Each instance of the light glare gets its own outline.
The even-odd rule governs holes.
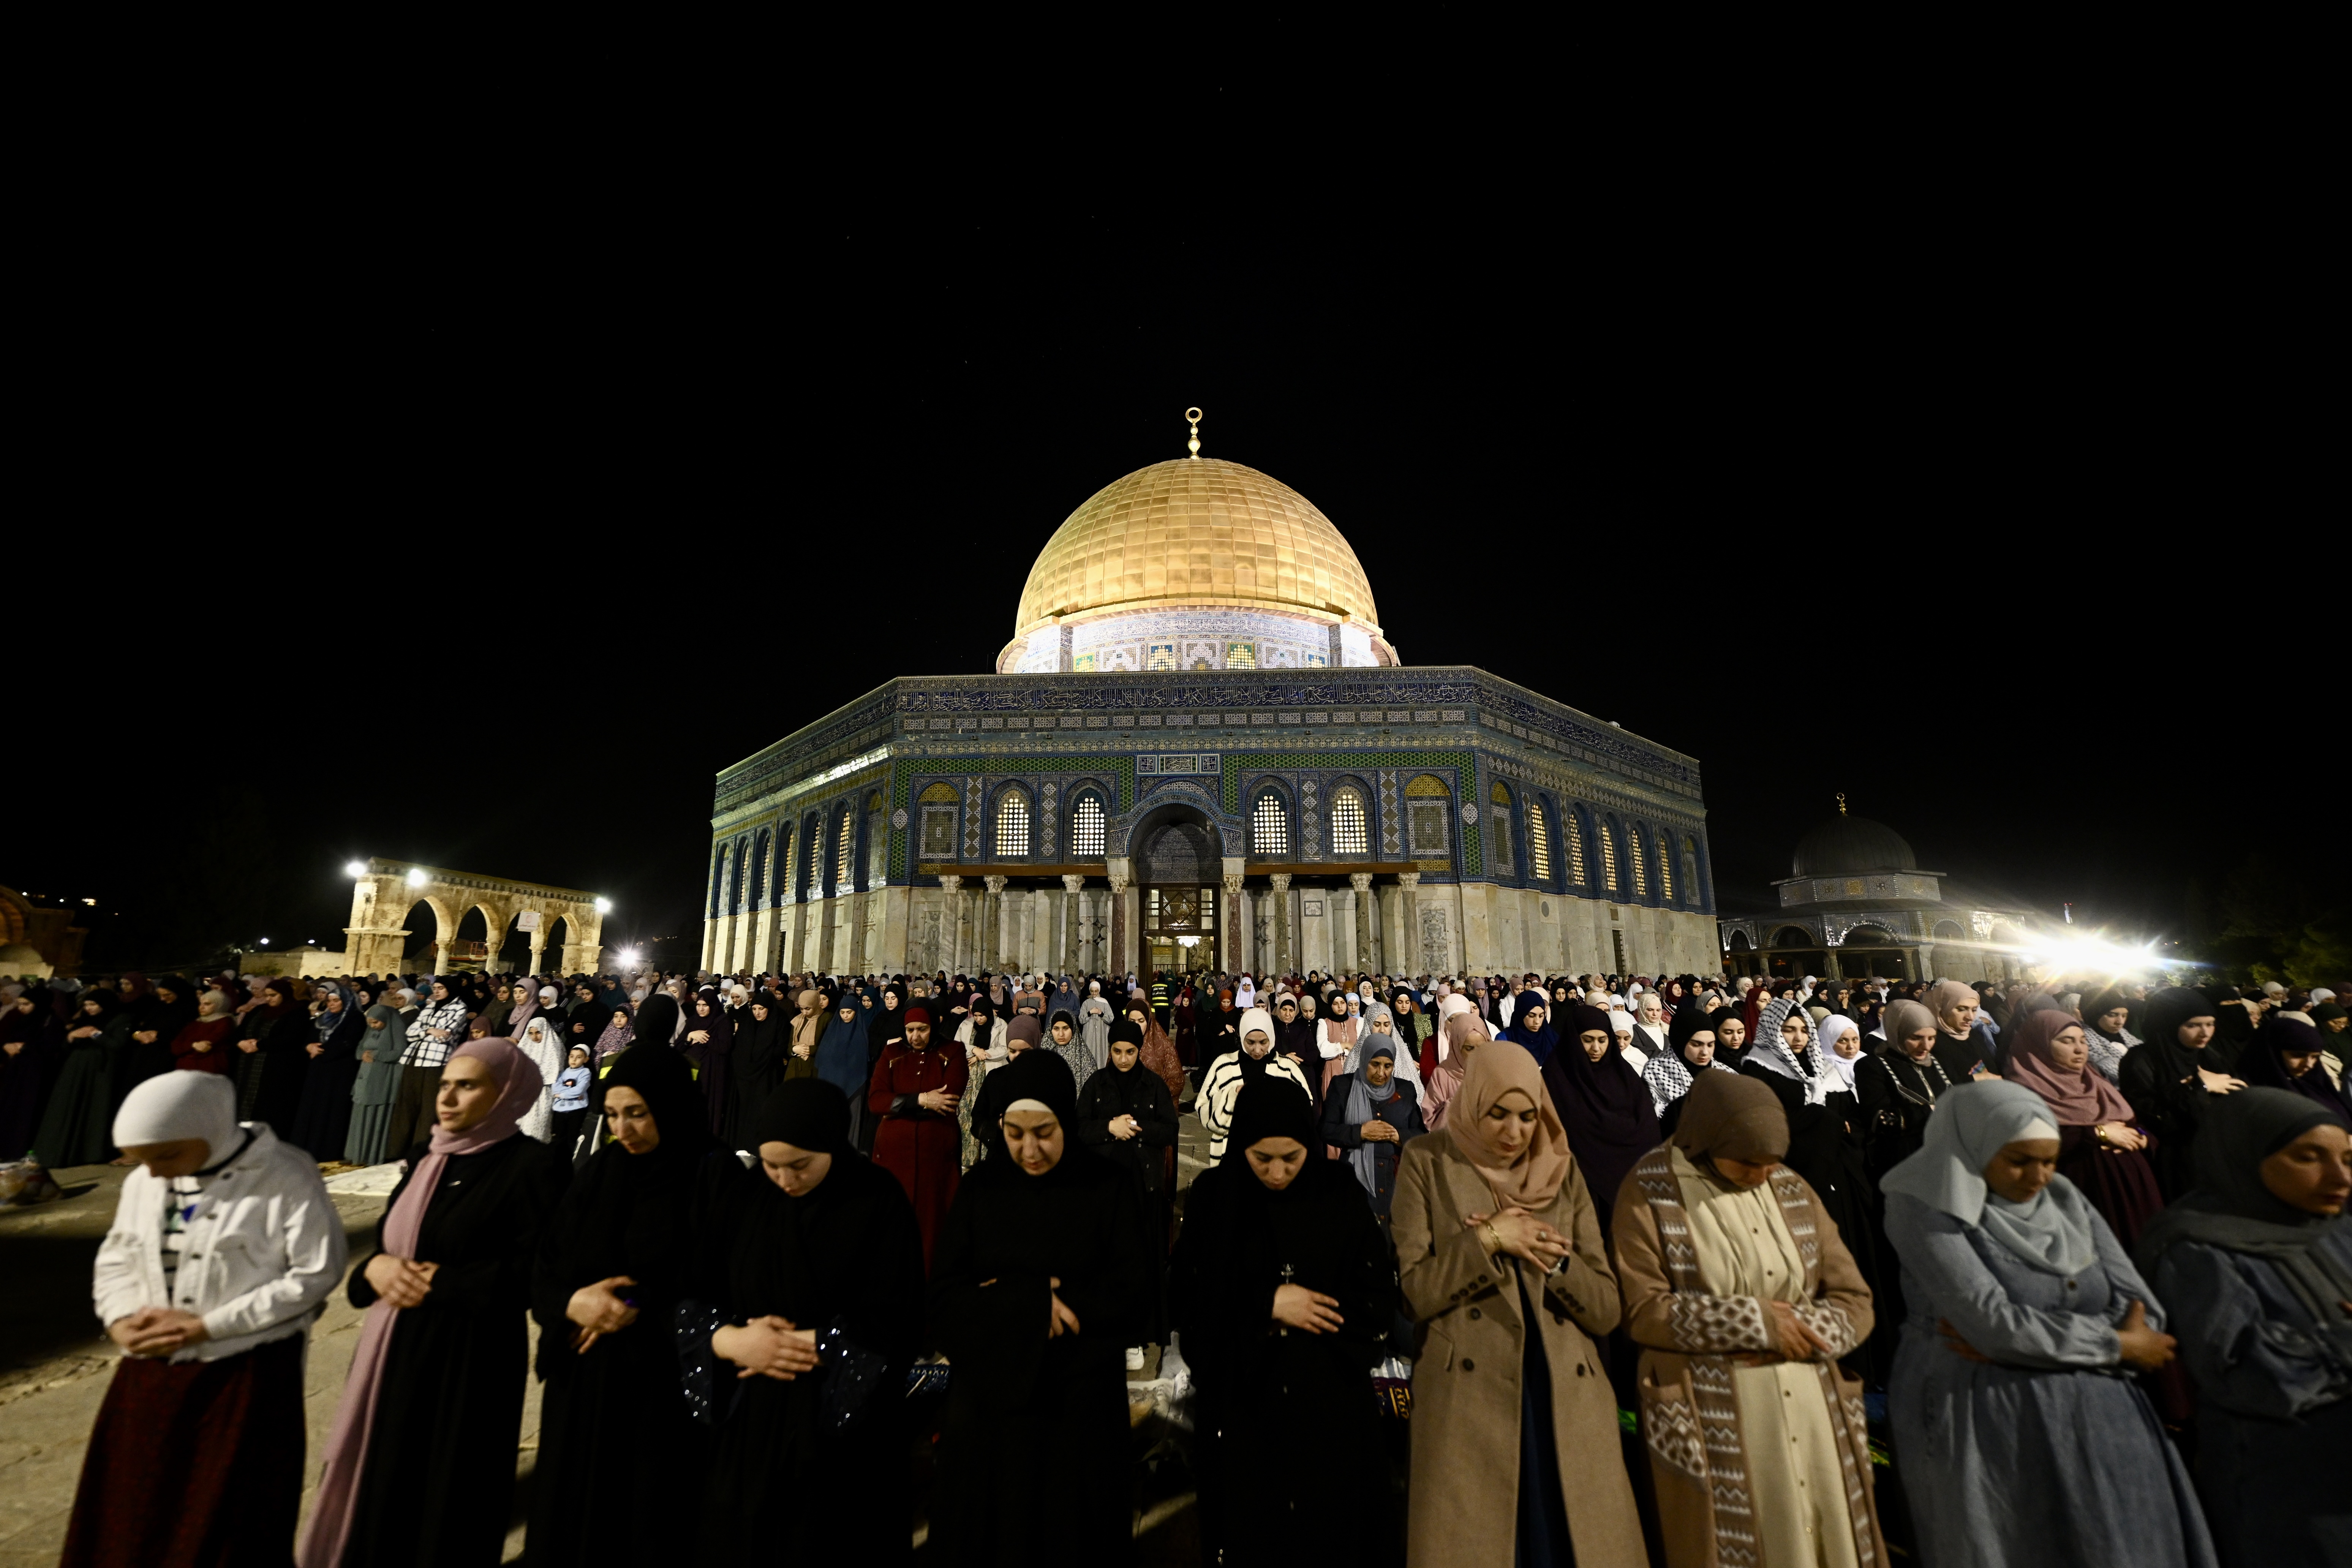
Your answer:
[[[601,896],[595,899],[594,903],[595,911],[601,914],[610,912],[613,907],[612,901],[608,899]]]
[[[428,879],[425,871],[420,868],[412,868],[407,874],[406,879],[407,885],[413,889],[425,887]]]
[[[368,867],[365,862],[355,859],[346,864],[345,869],[346,874],[355,879],[364,878],[368,873]]]

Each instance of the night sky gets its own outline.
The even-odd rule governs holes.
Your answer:
[[[989,669],[1031,562],[1060,521],[1102,484],[1183,450],[1185,405],[1203,406],[1203,452],[1265,470],[1319,505],[1355,546],[1406,662],[1475,664],[1700,759],[1720,896],[1755,902],[1839,792],[1912,840],[1923,866],[2139,935],[2168,931],[2255,847],[2287,847],[2318,813],[2336,683],[2297,650],[2294,568],[2235,547],[2298,516],[2269,458],[2301,436],[2215,373],[2228,347],[2146,319],[2162,279],[2105,282],[2095,247],[2005,260],[1990,240],[1903,247],[1678,248],[1543,216],[1502,223],[1454,204],[1413,221],[1286,222],[1209,203],[1144,212],[1067,206],[1013,222],[708,217],[664,247],[576,226],[547,242],[386,237],[363,268],[319,250],[210,295],[162,291],[60,373],[56,427],[108,452],[88,473],[91,516],[146,519],[114,555],[55,577],[60,700],[42,743],[20,729],[10,797],[26,799],[0,877],[24,892],[101,900],[94,962],[190,963],[221,942],[342,942],[349,858],[373,854],[596,890],[616,900],[606,941],[697,935],[714,771],[893,676]]]

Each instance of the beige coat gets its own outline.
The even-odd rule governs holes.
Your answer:
[[[812,1077],[816,1073],[814,1052],[829,1017],[821,994],[812,990],[802,994],[801,1009],[789,1023],[789,1037],[782,1077],[786,1079]],[[809,1054],[801,1056],[798,1048],[806,1046]]]
[[[1754,1563],[1754,1496],[1734,1372],[1740,1366],[1778,1362],[1766,1308],[1759,1298],[1713,1296],[1703,1284],[1669,1145],[1643,1157],[1620,1187],[1612,1227],[1613,1250],[1623,1288],[1627,1331],[1643,1348],[1638,1380],[1641,1425],[1651,1464],[1667,1561],[1675,1568],[1724,1568]],[[1801,1176],[1780,1165],[1769,1183],[1804,1269],[1798,1316],[1840,1356],[1866,1340],[1874,1322],[1871,1293],[1838,1233]],[[1861,1384],[1829,1359],[1811,1366],[1840,1452],[1855,1560],[1868,1568],[1888,1562],[1874,1503]]]
[[[1513,1562],[1519,1470],[1520,1389],[1525,1329],[1510,1257],[1491,1258],[1461,1216],[1498,1208],[1490,1188],[1443,1131],[1404,1144],[1392,1213],[1403,1300],[1416,1325],[1408,1561],[1415,1568],[1509,1568]],[[1606,1258],[1595,1209],[1579,1170],[1572,1166],[1557,1199],[1539,1217],[1573,1240],[1573,1252],[1562,1272],[1528,1284],[1550,1373],[1552,1416],[1570,1534],[1579,1568],[1646,1568],[1638,1513],[1622,1459],[1615,1403],[1599,1343],[1620,1321],[1619,1289]]]

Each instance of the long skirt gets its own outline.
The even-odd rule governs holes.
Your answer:
[[[305,1454],[303,1382],[305,1335],[296,1334],[232,1357],[181,1363],[135,1358],[121,1361],[100,1409],[82,1468],[62,1563],[65,1568],[169,1568],[288,1562],[292,1558]]]
[[[30,1151],[51,1169],[104,1163],[116,1152],[110,1141],[111,1123],[111,1079],[116,1053],[100,1045],[90,1045],[66,1056]]]
[[[352,1108],[350,1126],[341,1158],[348,1163],[367,1166],[383,1163],[391,1157],[386,1147],[393,1105],[387,1101],[374,1104],[354,1103]]]

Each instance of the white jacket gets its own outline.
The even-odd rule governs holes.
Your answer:
[[[265,1123],[243,1123],[253,1141],[213,1176],[190,1223],[172,1290],[166,1297],[161,1242],[169,1184],[139,1166],[125,1180],[114,1221],[97,1255],[93,1283],[94,1306],[101,1323],[110,1324],[148,1306],[166,1306],[201,1315],[209,1338],[173,1354],[173,1363],[222,1359],[305,1331],[343,1276],[349,1255],[342,1225],[311,1157],[281,1142]]]
[[[1235,1051],[1218,1056],[1206,1071],[1195,1104],[1204,1129],[1211,1134],[1210,1158],[1213,1164],[1223,1159],[1234,1106],[1243,1083],[1242,1053]],[[1312,1103],[1313,1092],[1300,1066],[1276,1050],[1265,1058],[1266,1076],[1295,1083]]]

